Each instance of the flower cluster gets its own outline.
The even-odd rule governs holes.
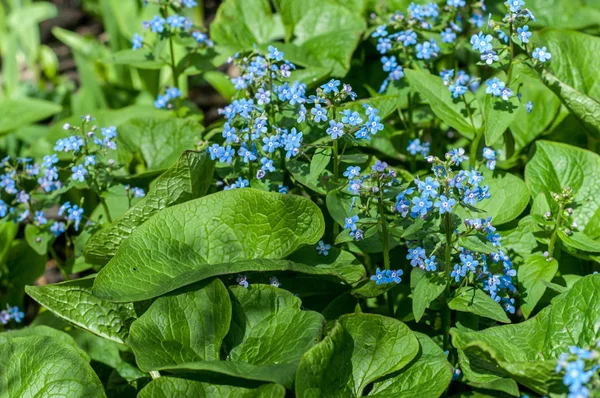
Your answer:
[[[396,196],[395,210],[403,217],[420,218],[426,219],[438,217],[445,219],[445,228],[450,228],[453,220],[450,216],[459,205],[468,210],[479,202],[490,197],[489,188],[483,184],[483,175],[475,169],[454,171],[453,168],[467,160],[464,149],[458,148],[447,153],[444,160],[433,157],[429,157],[434,175],[423,179],[417,178],[414,182],[415,186],[407,188]],[[512,279],[516,274],[510,259],[501,248],[500,236],[492,225],[491,217],[486,219],[465,219],[463,227],[457,227],[453,232],[453,242],[461,242],[469,238],[487,242],[497,251],[481,252],[465,247],[453,245],[451,256],[459,261],[444,265],[445,270],[451,269],[450,275],[457,284],[479,284],[495,300],[501,303],[507,312],[514,313],[514,300],[508,295],[517,292]],[[445,243],[448,250],[448,243],[440,238],[438,244],[427,253],[427,249],[413,242],[406,257],[412,267],[418,267],[429,272],[437,272],[441,249]],[[484,155],[490,167],[495,165],[495,152],[489,148],[484,148]]]
[[[445,6],[441,7],[435,2],[422,5],[411,3],[406,12],[397,11],[388,18],[379,20],[380,24],[370,36],[377,39],[376,49],[382,54],[381,62],[384,70],[388,75],[380,87],[380,92],[384,92],[390,83],[400,80],[404,75],[404,67],[412,62],[428,62],[437,58],[442,51],[436,40],[431,37],[435,32],[439,32],[442,43],[451,44],[455,42],[459,33],[463,32],[465,20],[469,20],[474,26],[483,27],[483,12],[485,8],[483,2],[467,7],[465,0],[447,0]]]
[[[458,70],[455,78],[454,73],[456,72],[452,69],[448,70],[445,69],[440,72],[440,77],[442,77],[444,85],[448,86],[448,88],[451,93],[453,98],[458,98],[464,95],[469,88],[472,91],[476,90],[479,86],[479,80],[476,78],[471,78],[469,74],[462,70]]]
[[[320,86],[314,95],[307,96],[307,86],[295,80],[292,84],[289,79],[297,66],[284,59],[284,53],[270,45],[267,54],[263,54],[257,49],[247,56],[242,57],[236,54],[231,60],[239,69],[240,75],[231,79],[241,95],[219,112],[226,118],[222,133],[223,143],[214,144],[208,148],[211,159],[230,164],[239,169],[247,168],[250,182],[243,178],[234,184],[237,188],[248,186],[253,178],[260,180],[275,172],[284,159],[291,159],[300,154],[305,137],[303,126],[310,123],[312,131],[324,131],[332,141],[340,139],[346,134],[353,134],[356,139],[370,140],[370,136],[382,130],[383,125],[376,109],[368,105],[364,105],[366,116],[349,109],[337,109],[344,100],[357,98],[351,87],[334,79]],[[286,120],[275,119],[277,114],[285,114],[294,116]]]
[[[418,154],[422,155],[424,158],[428,157],[430,150],[430,142],[422,142],[417,138],[409,141],[406,149],[412,156],[416,156]]]
[[[600,351],[597,350],[600,346],[600,340],[595,347],[581,348],[577,346],[571,346],[567,352],[560,355],[555,369],[556,373],[564,371],[563,384],[569,389],[568,398],[582,398],[590,396],[590,391],[597,391],[600,386],[600,378],[598,374],[600,358]]]
[[[24,317],[24,313],[20,310],[18,306],[10,307],[12,306],[7,306],[7,309],[0,311],[0,325],[7,325],[11,319],[17,323],[21,323]]]
[[[346,218],[344,228],[356,241],[363,239],[369,226],[374,233],[378,228],[379,221],[371,219],[372,209],[368,203],[375,199],[387,203],[384,196],[392,186],[400,182],[396,177],[396,172],[390,168],[386,162],[376,160],[369,172],[361,175],[361,169],[357,166],[349,166],[343,174],[347,179],[348,190],[353,196],[350,211],[358,210],[358,212],[366,214],[367,219],[361,220],[359,215],[353,215]],[[379,217],[385,217],[385,214],[378,214]],[[363,200],[367,203],[363,204]]]
[[[377,285],[388,284],[394,283],[398,284],[402,281],[401,277],[403,274],[403,270],[381,270],[377,267],[375,275],[372,275],[370,279],[376,282]]]

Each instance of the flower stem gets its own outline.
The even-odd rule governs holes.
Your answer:
[[[61,273],[65,281],[67,281],[71,279],[69,275],[64,268],[64,267],[52,245],[48,245],[48,251],[50,252],[51,256],[55,261],[57,267]]]
[[[385,217],[385,210],[383,200],[383,192],[380,181],[378,178],[378,211],[381,222],[381,234],[383,249],[384,268],[387,270],[391,270],[389,251],[389,235],[387,221]],[[390,317],[394,317],[394,299],[393,288],[387,291],[388,312]]]
[[[509,65],[507,75],[507,85],[510,85],[511,78],[513,65],[514,53],[514,44],[512,39],[513,33],[513,25],[512,18],[509,25],[509,34],[510,54]]]
[[[562,217],[562,213],[564,209],[564,205],[562,203],[559,207],[558,216],[557,214],[556,223],[554,229],[552,233],[548,247],[548,258],[553,258],[553,253],[555,246],[557,236],[560,226],[561,219]]]
[[[475,127],[471,110],[465,96],[462,96],[463,101],[464,101],[468,116],[473,130],[474,138],[471,144],[470,153],[469,159],[471,167],[475,166],[479,144],[483,135],[484,130],[481,128],[479,132]]]
[[[445,275],[446,287],[444,297],[442,320],[443,328],[443,350],[449,350],[449,332],[451,325],[451,311],[447,304],[447,300],[450,296],[451,253],[452,247],[451,213],[446,212],[444,217],[446,242],[445,253]]]
[[[112,224],[113,221],[107,204],[105,198],[99,195],[99,199],[102,206],[106,215],[107,219],[110,224]]]

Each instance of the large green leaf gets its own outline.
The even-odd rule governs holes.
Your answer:
[[[404,324],[397,320],[382,316],[370,314],[354,314],[341,317],[323,340],[303,356],[296,378],[296,394],[297,398],[320,397],[328,398],[339,397],[361,397],[365,387],[369,384],[404,367],[418,354],[419,346],[417,338]]]
[[[476,217],[486,217],[491,216],[493,225],[501,225],[513,220],[519,216],[527,206],[529,202],[529,191],[526,185],[522,179],[507,172],[506,174],[492,178],[484,178],[484,185],[488,185],[491,197],[477,204],[477,208],[483,210],[485,213],[472,213]]]
[[[324,232],[323,216],[317,206],[309,200],[298,196],[277,194],[250,189],[240,189],[221,192],[171,207],[163,210],[134,231],[103,270],[98,274],[94,286],[94,295],[114,301],[131,301],[154,297],[193,282],[224,273],[230,273],[224,264],[238,262],[237,270],[244,270],[244,260],[284,258],[303,244],[315,244]],[[259,270],[277,267],[286,269],[289,264],[277,264],[267,261],[253,261],[247,270]]]
[[[482,110],[485,121],[485,141],[486,145],[491,146],[500,140],[506,130],[515,118],[517,116],[517,112],[519,105],[519,101],[513,96],[508,102],[490,95],[484,95]]]
[[[555,372],[555,367],[560,354],[568,351],[569,347],[575,345],[583,347],[595,344],[600,336],[600,329],[594,326],[600,317],[600,297],[597,293],[600,289],[600,274],[586,276],[574,284],[572,288],[554,299],[551,305],[529,320],[519,324],[494,327],[478,332],[461,329],[451,329],[452,344],[459,349],[461,369],[469,368],[469,372],[485,376],[508,377],[542,395],[553,393],[559,394],[565,392],[561,375]]]
[[[539,75],[533,70],[523,63],[513,63],[511,87],[519,87],[519,92],[521,95],[521,105],[516,112],[516,116],[510,127],[515,143],[515,152],[519,152],[530,143],[547,130],[553,121],[558,115],[561,104],[559,99],[541,80]],[[528,113],[526,105],[530,100],[533,104],[533,109]]]
[[[10,338],[0,346],[0,397],[4,398],[23,397],[43,397],[86,398],[105,397],[102,384],[88,363],[81,355],[78,350],[56,338],[44,336],[32,336]]]
[[[355,284],[366,278],[366,271],[363,265],[352,253],[332,247],[327,256],[320,255],[313,246],[307,246],[293,253],[288,259],[297,263],[301,263],[310,266],[314,266],[323,269],[330,269],[334,272],[337,272],[343,280],[350,284]]]
[[[119,143],[124,145],[124,149],[132,153],[141,155],[148,170],[160,170],[168,168],[179,159],[183,152],[193,148],[198,141],[203,128],[197,121],[165,117],[146,117],[130,119],[128,122],[119,126]]]
[[[596,100],[600,100],[600,81],[596,78],[598,69],[594,66],[600,61],[600,37],[574,31],[558,29],[545,29],[540,31],[538,37],[552,55],[552,59],[548,64],[549,70],[560,80],[574,89]],[[567,9],[577,8],[570,5],[561,10],[561,14]],[[600,15],[600,10],[596,10],[597,15]]]
[[[457,311],[468,312],[495,320],[499,322],[509,323],[510,321],[506,315],[503,308],[486,293],[482,290],[472,287],[464,287],[457,290],[454,297],[448,303],[449,308]]]
[[[436,275],[424,271],[417,267],[415,267],[411,272],[411,286],[413,290],[412,308],[416,323],[419,322],[432,301],[438,298],[445,289],[447,283],[444,279],[436,277]]]
[[[4,99],[0,100],[0,108],[2,111],[2,117],[0,120],[0,136],[18,128],[47,118],[58,113],[62,110],[61,106],[48,101],[27,98],[21,99]]]
[[[104,338],[123,344],[129,333],[129,328],[136,316],[135,311],[132,304],[118,304],[105,301],[92,295],[93,275],[82,279],[55,284],[40,286],[27,286],[26,291],[30,296],[57,316]]]
[[[469,106],[473,120],[473,125],[471,123],[466,106],[462,98],[454,99],[448,89],[444,84],[442,79],[427,72],[406,69],[405,73],[411,87],[426,99],[433,111],[441,120],[457,130],[466,137],[472,139],[482,126],[482,118],[479,109],[479,105],[473,94],[467,92],[464,97]]]
[[[325,321],[322,315],[316,312],[301,310],[301,301],[290,292],[267,285],[250,285],[249,289],[237,285],[230,289],[233,306],[231,326],[224,342],[224,352],[226,352],[226,361],[203,361],[172,366],[166,366],[159,369],[191,373],[222,374],[247,379],[274,382],[291,388],[298,365],[303,354],[321,338]]]
[[[546,286],[543,282],[550,282],[554,277],[558,269],[558,263],[554,258],[551,262],[541,254],[535,254],[525,259],[524,263],[518,267],[518,277],[519,283],[522,287],[519,291],[521,295],[522,301],[521,309],[525,318],[528,318],[543,295],[546,290]]]
[[[131,325],[131,333],[127,342],[134,352],[138,366],[145,371],[151,371],[163,366],[174,365],[188,362],[218,360],[222,341],[229,329],[231,318],[231,302],[226,288],[219,279],[215,279],[211,282],[183,293],[176,293],[156,299],[145,313]]]
[[[583,125],[588,133],[597,139],[600,138],[600,102],[576,90],[563,82],[551,73],[543,70],[541,76],[544,82],[561,100],[565,106]]]
[[[453,375],[453,369],[451,365],[448,361],[444,352],[432,339],[425,335],[420,333],[415,333],[420,345],[420,349],[419,353],[408,366],[397,372],[391,374],[376,382],[368,397],[394,397],[413,398],[430,397],[432,398],[441,396],[447,390]]]
[[[600,156],[592,152],[565,144],[546,141],[537,141],[535,154],[527,164],[525,170],[525,180],[533,196],[542,192],[555,213],[558,208],[556,202],[552,199],[551,192],[560,193],[563,188],[568,186],[573,189],[576,206],[573,212],[573,220],[579,225],[578,230],[593,239],[600,237],[600,203],[597,199],[600,195],[600,185],[597,177],[600,173]]]
[[[570,29],[580,29],[596,25],[600,19],[600,12],[596,4],[595,8],[593,2],[586,0],[527,0],[527,8],[530,9],[536,18],[536,24],[544,26],[558,27]],[[501,13],[507,12],[504,3],[497,2],[502,9]]]
[[[152,381],[139,392],[138,398],[188,398],[192,397],[201,398],[283,398],[285,395],[285,388],[280,385],[274,384],[267,384],[254,388],[250,388],[220,384],[203,382],[187,379],[164,376]]]
[[[156,180],[147,195],[109,226],[97,232],[89,239],[84,248],[84,254],[87,262],[94,264],[105,264],[113,257],[121,243],[140,225],[162,209],[200,197],[206,193],[212,182],[214,164],[204,152],[186,151],[177,162]]]

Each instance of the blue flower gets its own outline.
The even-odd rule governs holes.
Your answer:
[[[425,266],[425,270],[428,271],[435,272],[437,268],[437,262],[435,261],[436,257],[435,255],[432,256],[424,260]]]
[[[421,192],[423,197],[429,197],[434,198],[438,196],[438,192],[437,190],[440,186],[439,182],[431,177],[426,177],[425,181],[419,181],[417,185],[419,192]]]
[[[455,84],[451,84],[449,87],[449,91],[452,93],[453,98],[457,98],[465,94],[467,90],[467,88],[466,86],[462,86],[459,84],[453,85]]]
[[[85,177],[88,173],[88,172],[84,167],[84,166],[80,164],[81,165],[73,166],[71,170],[72,174],[71,178],[76,181],[83,182],[85,181]]]
[[[411,208],[411,217],[415,218],[418,216],[425,217],[428,211],[433,207],[433,203],[426,198],[422,196],[413,198],[412,202],[413,206]]]
[[[255,99],[256,97],[258,105],[269,104],[270,102],[270,98],[271,92],[261,87],[261,88],[258,89],[256,94],[255,95]]]
[[[287,186],[279,185],[278,188],[278,192],[282,194],[285,194],[289,193],[289,188]]]
[[[400,284],[402,279],[399,277],[404,274],[402,270],[387,270],[386,273],[389,283],[393,283]]]
[[[311,110],[311,114],[314,116],[314,120],[316,123],[328,121],[327,120],[326,110],[322,108],[321,104],[316,104],[314,108],[312,109]]]
[[[388,283],[388,278],[385,270],[380,270],[380,268],[376,268],[376,274],[371,276],[370,279],[376,282],[377,285],[380,285]]]
[[[441,34],[442,42],[447,43],[453,43],[457,37],[453,30],[450,28],[446,28],[445,30],[441,32]]]
[[[213,144],[212,146],[208,148],[208,151],[210,155],[211,160],[213,160],[217,159],[221,157],[224,151],[224,148],[217,144]]]
[[[488,147],[484,147],[483,152],[483,158],[487,160],[486,165],[490,170],[494,170],[496,165],[496,153],[493,149]]]
[[[219,161],[225,163],[230,163],[232,162],[232,158],[235,153],[235,150],[229,145],[225,148],[223,148],[223,150],[220,154]]]
[[[303,103],[299,108],[298,113],[297,123],[302,123],[306,118],[307,110],[304,105]]]
[[[145,191],[141,188],[137,187],[133,187],[131,190],[132,193],[134,198],[138,198],[145,197]]]
[[[500,95],[503,100],[508,101],[509,99],[509,98],[513,96],[513,93],[511,89],[507,87],[506,87],[501,90],[501,94]]]
[[[245,287],[243,288],[248,288],[249,284],[247,280],[247,279],[246,275],[239,275],[236,280],[238,284],[239,285]]]
[[[316,249],[319,255],[327,256],[329,254],[329,250],[330,250],[332,246],[329,244],[325,244],[323,240],[321,240],[318,242],[318,246],[317,244]]]
[[[499,58],[496,52],[492,50],[490,50],[486,52],[482,54],[481,53],[480,59],[488,65],[490,65],[494,62],[498,62]]]
[[[467,254],[460,254],[460,259],[464,267],[465,271],[467,270],[473,273],[476,271],[476,268],[479,264],[480,263],[471,256],[473,255]]]
[[[514,13],[520,12],[521,10],[521,6],[522,8],[525,4],[524,0],[508,0],[509,10]]]
[[[448,85],[454,76],[454,69],[450,69],[450,70],[443,69],[439,74],[440,76],[443,80],[445,85]]]
[[[362,180],[358,179],[352,179],[349,184],[348,191],[354,193],[352,194],[357,195],[360,190],[360,189],[362,186]]]
[[[277,61],[282,61],[284,57],[284,53],[279,50],[273,46],[268,46],[268,52],[269,52],[268,56],[270,59],[274,59]]]
[[[494,77],[493,79],[488,79],[486,82],[487,87],[486,88],[486,93],[494,96],[497,97],[501,95],[501,91],[505,88],[505,83],[501,82],[498,78]]]
[[[349,179],[360,176],[361,168],[358,166],[349,166],[343,174],[343,176],[347,177]]]
[[[456,206],[456,200],[451,198],[449,199],[444,195],[440,195],[439,200],[437,200],[434,204],[435,207],[439,208],[439,213],[441,214],[448,213],[452,213],[452,209],[455,204]]]
[[[195,0],[183,0],[182,2],[184,6],[188,8],[192,8],[196,6],[197,6],[197,4]]]
[[[550,60],[551,59],[551,55],[548,51],[547,53],[547,49],[544,45],[541,49],[539,47],[534,50],[532,54],[533,58],[538,60],[543,63]]]
[[[280,147],[280,145],[279,140],[277,136],[267,136],[262,138],[263,143],[262,150],[268,153],[273,153],[276,149]]]
[[[513,314],[515,313],[515,309],[514,302],[515,302],[514,298],[502,298],[501,301],[501,303],[505,311],[509,313]]]
[[[166,107],[170,98],[169,96],[165,95],[158,95],[158,96],[154,103],[155,108],[160,109],[162,109]]]
[[[496,30],[495,32],[498,36],[499,40],[501,40],[505,43],[507,44],[508,42],[508,36],[503,32],[505,31],[500,30]]]
[[[494,38],[490,35],[484,35],[483,32],[479,32],[477,35],[473,35],[470,40],[471,45],[473,50],[477,50],[482,53],[492,50],[491,40]]]
[[[50,228],[50,231],[57,237],[61,235],[61,234],[65,232],[65,228],[66,228],[65,224],[62,222],[54,222]]]
[[[45,214],[43,211],[39,211],[39,210],[35,212],[34,221],[36,225],[44,225],[48,223],[48,221],[45,216]]]
[[[89,156],[85,156],[84,160],[84,164],[85,166],[96,165],[96,156],[94,155],[87,155]]]
[[[453,271],[451,273],[451,277],[453,277],[457,283],[458,282],[459,282],[461,278],[465,276],[466,274],[466,270],[458,264],[455,264],[454,267]]]
[[[356,231],[357,227],[355,223],[359,221],[359,217],[356,215],[354,215],[354,216],[346,218],[345,219],[345,223],[344,227],[345,229],[349,229],[352,231]]]
[[[152,20],[150,22],[150,27],[152,32],[157,33],[161,33],[164,31],[165,19],[158,16],[154,16]]]
[[[392,70],[398,66],[395,56],[392,56],[388,57],[384,56],[381,58],[381,62],[383,65],[383,71],[388,72],[392,71]]]
[[[177,14],[176,14],[169,16],[166,20],[166,21],[172,29],[182,28],[185,22],[186,18]]]
[[[339,91],[340,82],[339,80],[331,79],[330,81],[320,86],[323,90],[325,94],[328,94],[333,92],[338,93]]]
[[[451,7],[463,7],[466,5],[466,1],[464,0],[447,0],[446,4]]]
[[[533,109],[533,107],[534,105],[532,101],[529,101],[526,105],[526,109],[528,113],[531,113]]]
[[[381,119],[376,113],[372,112],[369,116],[367,122],[365,125],[370,134],[374,135],[375,134],[379,131],[383,130],[384,126],[383,125],[380,121]]]
[[[457,84],[466,85],[469,83],[470,75],[468,74],[463,70],[459,70],[456,77],[456,82]]]
[[[5,217],[8,213],[9,209],[5,202],[4,201],[0,199],[0,218],[1,218]]]
[[[420,267],[424,264],[424,260],[427,259],[424,248],[419,247],[415,247],[411,249],[410,249],[408,255],[407,253],[406,259],[411,260],[410,265],[414,267],[418,266]]]
[[[143,44],[143,40],[142,36],[136,33],[135,33],[132,40],[132,50],[136,50],[142,48]]]
[[[381,25],[376,28],[376,30],[372,33],[371,38],[384,37],[388,35],[387,29],[386,31],[387,25]]]
[[[423,59],[428,60],[437,57],[438,53],[440,50],[435,41],[433,39],[427,42],[417,44],[415,48],[417,52],[416,57],[419,59]]]
[[[453,148],[445,155],[453,162],[457,165],[467,160],[469,158],[465,155],[465,151],[464,148]]]
[[[382,54],[386,54],[392,47],[391,42],[389,38],[381,37],[380,37],[376,46],[376,49]]]
[[[363,122],[362,121],[358,112],[352,112],[352,111],[348,109],[341,112],[343,116],[342,121],[342,123],[348,124],[352,126],[356,126]]]
[[[273,165],[273,160],[272,160],[265,157],[261,158],[261,165],[262,163],[261,169],[265,171],[272,172],[273,172],[276,170],[274,166]]]
[[[380,172],[380,173],[384,172],[388,165],[386,162],[382,162],[381,160],[376,160],[375,164],[372,167],[372,171],[375,172]]]
[[[329,125],[330,123],[330,126],[326,131],[327,134],[331,136],[332,139],[336,139],[340,137],[344,134],[343,127],[344,127],[342,123],[337,122],[333,120],[330,120]]]
[[[478,14],[476,13],[472,15],[469,21],[475,26],[478,28],[480,28],[484,25],[485,21],[484,17],[482,14]]]
[[[10,316],[15,322],[20,323],[24,317],[24,313],[21,311],[20,310],[18,306],[13,306],[15,307],[10,307],[8,308],[8,312]]]
[[[527,43],[529,42],[529,38],[532,36],[532,32],[529,32],[529,27],[526,25],[521,28],[517,28],[517,30],[519,38],[522,42],[523,43]]]

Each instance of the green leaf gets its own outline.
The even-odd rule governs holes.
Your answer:
[[[53,234],[49,232],[42,232],[39,227],[32,224],[28,224],[25,228],[25,238],[30,247],[37,253],[40,255],[47,255],[48,245],[51,240],[52,240]]]
[[[502,176],[484,179],[484,184],[488,186],[491,197],[482,201],[477,204],[477,208],[484,211],[484,213],[477,213],[473,215],[482,218],[492,217],[492,223],[496,226],[504,224],[517,218],[525,209],[530,201],[528,188],[524,181],[520,178],[507,172]]]
[[[469,105],[473,119],[474,126],[472,125],[463,99],[454,99],[441,78],[426,72],[406,69],[405,73],[411,87],[426,99],[433,111],[440,119],[458,131],[466,137],[470,139],[474,138],[475,134],[482,126],[482,119],[478,103],[473,94],[467,92],[464,97]]]
[[[194,147],[200,137],[202,126],[197,121],[157,116],[153,117],[146,116],[129,120],[128,122],[119,126],[119,143],[124,145],[124,150],[141,155],[148,170],[160,170],[168,168],[179,159],[183,152]]]
[[[600,137],[600,102],[576,90],[570,86],[564,83],[548,71],[543,70],[541,76],[545,84],[560,98],[562,102],[571,113],[576,116],[583,125],[588,133],[598,140]]]
[[[519,87],[519,93],[522,94],[520,107],[516,112],[516,117],[510,125],[510,130],[515,142],[515,152],[519,152],[547,130],[558,115],[561,105],[559,98],[542,82],[539,74],[523,63],[513,63],[512,81],[509,87]],[[531,112],[527,112],[526,105],[530,100],[533,104],[533,108]]]
[[[369,384],[404,367],[418,354],[419,346],[417,338],[402,322],[387,317],[370,314],[354,314],[342,316],[324,339],[305,354],[299,366],[295,386],[297,398],[318,397],[361,397],[365,387]]]
[[[565,144],[546,141],[537,141],[535,154],[527,164],[525,170],[525,181],[532,195],[543,193],[553,212],[558,211],[558,206],[551,196],[552,192],[561,192],[563,188],[568,186],[573,189],[575,202],[578,206],[574,208],[572,218],[579,225],[578,229],[592,239],[600,238],[600,203],[593,198],[600,197],[600,186],[597,182],[597,177],[600,173],[600,156],[590,151]]]
[[[555,367],[560,354],[568,351],[569,347],[575,345],[582,347],[595,344],[600,336],[600,329],[589,326],[595,323],[600,316],[600,296],[596,293],[600,288],[600,274],[586,276],[574,284],[572,288],[554,299],[551,305],[529,320],[519,324],[494,327],[478,332],[456,329],[451,330],[452,342],[462,356],[469,361],[461,360],[461,368],[467,373],[465,368],[469,366],[469,371],[485,376],[509,376],[519,383],[541,395],[560,394],[565,393],[561,374],[555,372]]]
[[[231,326],[224,342],[224,351],[228,355],[224,361],[204,361],[182,364],[178,366],[166,366],[158,369],[187,373],[220,374],[246,379],[279,383],[291,389],[298,365],[303,354],[321,338],[325,321],[319,313],[301,310],[301,301],[290,292],[267,285],[253,284],[248,288],[236,286],[230,288],[233,306]]]
[[[558,262],[555,260],[550,261],[541,254],[536,254],[526,258],[524,263],[518,267],[518,281],[521,286],[520,290],[522,302],[521,309],[525,318],[528,318],[543,295],[546,290],[546,286],[543,282],[550,282],[555,276],[558,269]]]
[[[26,291],[32,298],[59,317],[97,335],[115,342],[123,344],[129,333],[130,325],[136,317],[135,311],[132,304],[116,304],[99,299],[91,293],[94,277],[90,276],[81,279],[43,286],[27,286]]]
[[[156,180],[147,195],[109,226],[97,232],[89,239],[84,248],[84,254],[87,261],[93,264],[105,264],[113,257],[121,243],[138,227],[155,214],[165,208],[203,196],[208,190],[212,181],[214,164],[204,152],[198,152],[186,151],[177,162]]]
[[[141,390],[138,395],[139,398],[188,398],[192,397],[211,398],[285,398],[285,388],[277,384],[267,384],[254,388],[250,388],[221,384],[202,382],[193,380],[163,376],[152,381]]]
[[[600,252],[600,242],[592,239],[583,233],[576,231],[571,233],[571,235],[567,235],[566,233],[561,230],[558,230],[558,235],[563,243],[567,246],[574,249],[581,250],[587,252]]]
[[[323,177],[332,178],[332,173],[327,170],[323,170],[318,174],[313,174],[311,170],[311,166],[309,163],[300,161],[295,159],[286,160],[286,168],[297,182],[320,194],[325,195],[328,193],[321,177],[321,173]]]
[[[362,264],[352,253],[333,247],[329,250],[328,256],[319,255],[314,246],[309,246],[300,249],[287,258],[292,261],[310,266],[318,267],[320,269],[328,269],[340,275],[343,280],[349,284],[353,285],[366,278],[366,270]]]
[[[594,6],[594,2],[590,2],[586,0],[528,0],[527,6],[536,18],[535,25],[558,27],[569,29],[582,29],[591,26],[596,26],[600,17],[600,13],[597,6]],[[555,58],[552,51],[554,63]],[[570,31],[562,31],[566,33]],[[503,10],[504,12],[504,6],[502,5]],[[544,33],[547,29],[542,31]]]
[[[600,61],[600,37],[574,31],[561,29],[545,29],[540,31],[538,37],[552,55],[552,60],[548,64],[547,68],[557,78],[575,90],[598,101],[600,97],[600,83],[596,77],[597,70],[594,65]],[[568,7],[561,9],[560,13],[580,7],[570,3]],[[596,15],[600,16],[600,11],[596,9]]]
[[[486,293],[478,288],[470,287],[464,287],[457,290],[454,297],[448,303],[449,308],[457,311],[468,312],[495,320],[499,322],[510,323],[510,321],[501,305],[494,300]]]
[[[164,209],[134,231],[128,239],[120,246],[115,255],[97,277],[94,286],[94,294],[102,298],[117,301],[133,301],[154,297],[190,283],[223,273],[230,273],[226,264],[239,263],[237,269],[255,270],[292,267],[288,264],[256,260],[246,269],[243,264],[244,260],[284,258],[304,244],[315,244],[324,233],[324,220],[319,208],[308,199],[293,195],[285,195],[249,189],[241,189],[221,192]]]
[[[136,361],[141,370],[148,371],[154,370],[163,366],[175,365],[188,362],[218,360],[222,341],[228,332],[231,319],[231,302],[226,288],[218,278],[204,285],[182,293],[159,297],[142,316],[132,323],[130,335],[127,342],[132,349],[136,357]]]
[[[325,170],[329,163],[331,159],[331,148],[327,147],[328,148],[317,148],[314,154],[310,163],[309,177],[318,180],[321,173]]]
[[[430,303],[439,297],[446,287],[445,279],[439,278],[432,274],[424,271],[419,268],[414,268],[411,272],[411,285],[413,285],[414,283],[412,306],[414,316],[416,322],[419,322],[424,314],[426,309],[429,308]]]
[[[490,95],[485,95],[483,102],[483,106],[482,110],[485,122],[485,145],[492,146],[501,139],[504,133],[517,115],[517,110],[519,106],[519,102],[516,97],[512,97],[509,101],[505,101],[500,98],[497,98]]]
[[[73,337],[66,333],[48,326],[41,325],[37,326],[30,326],[19,329],[6,331],[0,334],[0,344],[4,344],[15,338],[22,338],[35,336],[44,337],[48,337],[70,346],[87,362],[89,362],[90,358],[86,352],[81,349],[73,338]]]
[[[366,104],[371,105],[379,111],[378,116],[380,116],[382,120],[395,112],[400,107],[407,101],[400,95],[382,95],[366,99],[353,101],[345,103],[341,106],[341,109],[349,109],[355,112],[359,112],[360,114],[364,114],[365,109],[363,105]]]
[[[46,119],[62,111],[62,106],[47,101],[29,98],[23,98],[21,99],[4,99],[0,100],[0,109],[2,109],[2,117],[0,121],[0,135],[8,133],[20,127]]]
[[[368,396],[381,398],[388,397],[418,398],[425,397],[439,397],[446,391],[452,379],[453,373],[452,365],[447,361],[445,352],[429,337],[420,333],[414,333],[420,344],[420,349],[419,353],[407,367],[395,373],[391,374],[376,382]]]
[[[43,336],[9,338],[5,343],[0,344],[0,394],[0,398],[47,396],[77,398],[101,398],[105,397],[102,384],[88,363],[81,355],[78,350],[56,338]]]
[[[39,277],[43,275],[47,261],[47,256],[36,253],[25,240],[14,240],[9,243],[6,258],[4,263],[8,272],[1,277],[7,282],[7,289],[3,288],[0,292],[0,300],[4,302],[3,305],[8,304],[22,306],[25,289],[26,286],[34,283]]]
[[[150,50],[146,48],[135,50],[127,49],[116,52],[112,56],[112,63],[119,65],[128,65],[140,69],[159,70],[168,64],[165,59],[154,53]]]

